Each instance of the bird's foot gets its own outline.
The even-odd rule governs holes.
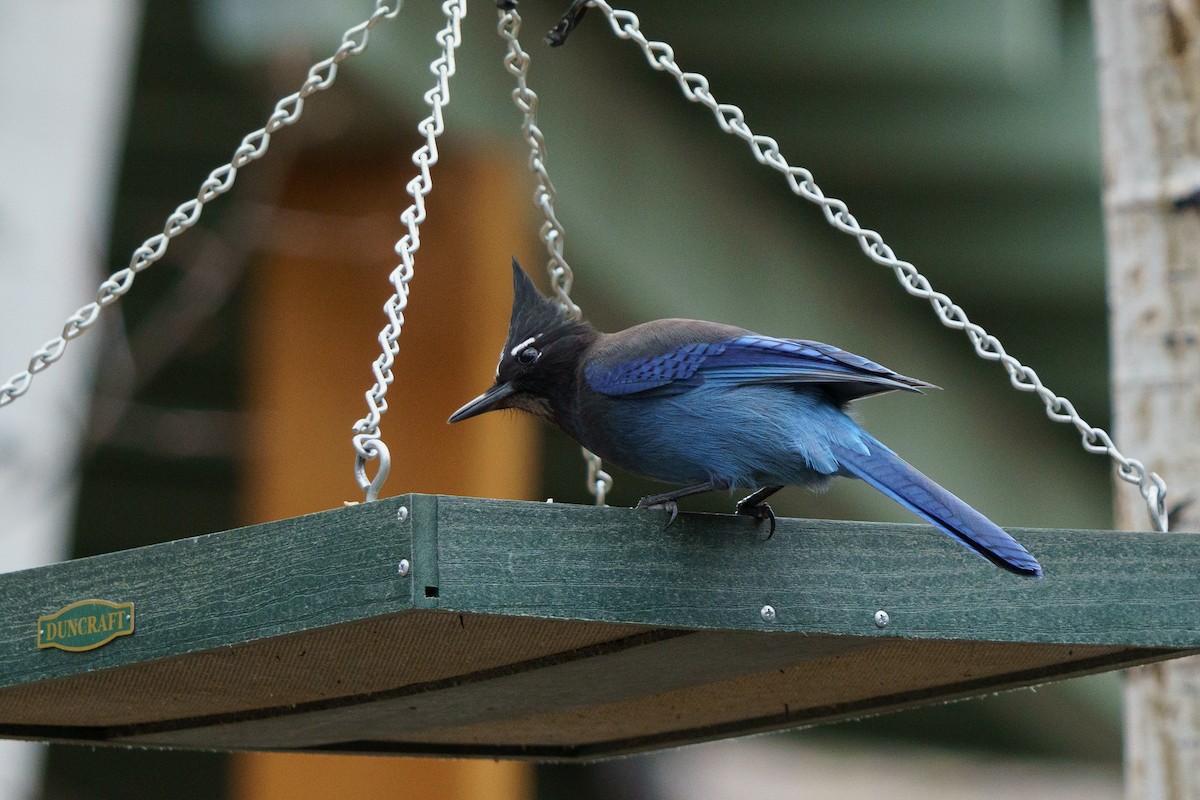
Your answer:
[[[768,538],[769,540],[773,535],[776,528],[776,516],[771,506],[766,503],[759,503],[752,505],[747,505],[744,501],[737,503],[735,509],[735,513],[741,515],[753,517],[762,520],[769,520],[770,524]]]
[[[669,512],[669,518],[665,528],[669,528],[676,520],[679,514],[677,502],[673,500],[657,500],[656,498],[648,496],[641,499],[635,507],[639,509],[660,510],[664,510]]]

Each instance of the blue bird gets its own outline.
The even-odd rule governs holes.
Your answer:
[[[675,520],[678,499],[692,494],[743,487],[756,490],[736,504],[736,513],[776,521],[766,498],[787,485],[823,488],[833,476],[857,477],[926,520],[978,555],[1017,574],[1041,577],[1041,566],[1020,544],[983,515],[909,465],[850,418],[845,409],[852,400],[892,390],[919,391],[932,385],[903,376],[867,359],[819,342],[762,336],[734,326],[686,319],[656,320],[613,334],[601,333],[585,321],[573,319],[539,292],[514,258],[514,295],[510,325],[492,387],[451,415],[451,424],[494,409],[515,408],[548,420],[585,447],[623,469],[683,488],[643,498],[637,507],[667,509]]]

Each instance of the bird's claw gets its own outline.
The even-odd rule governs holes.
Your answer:
[[[649,498],[642,498],[636,506],[637,509],[663,510],[668,511],[670,515],[665,528],[669,528],[673,525],[677,518],[679,513],[677,502],[672,500],[652,502]]]
[[[769,520],[770,524],[769,530],[768,539],[772,537],[776,529],[776,516],[771,506],[765,502],[750,506],[744,506],[739,502],[735,508],[735,513],[756,518],[760,520]]]

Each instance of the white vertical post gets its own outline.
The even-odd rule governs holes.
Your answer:
[[[1200,9],[1188,0],[1092,0],[1099,62],[1112,344],[1112,377],[1116,438],[1126,454],[1141,459],[1169,482],[1168,508],[1193,500],[1172,520],[1172,530],[1199,530],[1200,517]],[[1200,660],[1192,658],[1131,670],[1126,689],[1126,794],[1132,800],[1200,799]],[[1122,483],[1117,492],[1117,521],[1122,529],[1147,529],[1146,511],[1138,494]],[[1180,620],[1181,626],[1195,627],[1197,620]]]
[[[5,379],[23,369],[36,348],[57,333],[67,316],[93,293],[103,272],[97,262],[105,250],[114,176],[120,153],[119,132],[124,119],[140,12],[139,0],[64,0],[38,3],[0,3],[0,367]],[[21,399],[0,410],[0,571],[11,571],[63,558],[75,506],[79,451],[86,413],[94,343],[83,340]],[[37,781],[42,748],[36,745],[0,741],[0,797],[21,800],[40,796]]]

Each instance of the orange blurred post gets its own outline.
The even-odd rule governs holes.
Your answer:
[[[367,411],[362,395],[373,381],[370,364],[378,353],[377,336],[386,319],[380,309],[392,290],[385,277],[398,262],[391,248],[404,231],[397,214],[410,200],[403,189],[412,169],[407,163],[383,165],[373,158],[354,161],[309,158],[302,161],[287,189],[269,253],[248,294],[248,389],[254,416],[248,443],[251,458],[245,485],[246,523],[298,515],[363,499],[352,475],[351,425]],[[400,347],[382,430],[394,460],[384,494],[414,491],[531,499],[538,488],[538,433],[528,420],[516,415],[489,415],[464,425],[447,426],[448,414],[488,386],[506,330],[511,288],[510,256],[531,241],[524,173],[486,159],[457,153],[436,167]],[[234,756],[231,797],[241,800],[296,800],[340,798],[459,800],[483,796],[511,800],[533,797],[532,770],[526,763],[288,754],[247,754]]]

